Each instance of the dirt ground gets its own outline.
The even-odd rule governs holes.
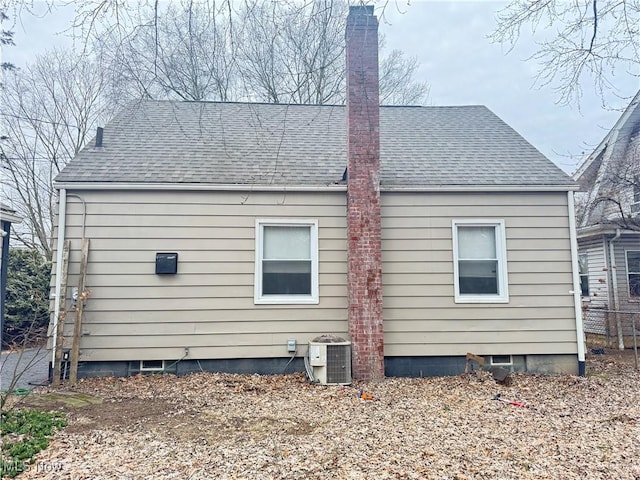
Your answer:
[[[303,375],[269,376],[200,373],[178,378],[170,375],[82,380],[74,390],[102,401],[73,407],[53,397],[45,407],[34,397],[26,400],[34,406],[64,411],[70,423],[36,459],[36,463],[18,478],[85,479],[233,479],[335,479],[364,478],[451,479],[640,479],[640,374],[634,368],[633,352],[606,351],[605,355],[588,355],[588,377],[513,375],[510,387],[497,384],[489,374],[417,379],[389,378],[377,383],[357,383],[349,387],[309,385]],[[499,392],[502,398],[526,403],[526,408],[493,399]],[[358,398],[361,388],[377,396],[373,401]],[[57,392],[40,388],[41,396]]]

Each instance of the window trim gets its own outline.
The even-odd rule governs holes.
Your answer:
[[[264,218],[257,218],[255,224],[255,261],[254,284],[254,304],[258,305],[295,304],[303,305],[306,304],[319,304],[319,298],[318,237],[318,219]],[[311,282],[311,295],[262,295],[262,283],[263,247],[264,247],[263,238],[264,226],[279,226],[283,227],[294,226],[308,226],[310,230]]]
[[[509,354],[505,354],[507,355],[491,355],[491,362],[490,362],[492,366],[513,366],[513,356]],[[508,357],[508,361],[504,362],[498,361],[493,360],[499,357]]]
[[[508,280],[508,273],[506,247],[505,220],[501,219],[477,219],[452,219],[452,242],[454,273],[454,297],[455,303],[509,303]],[[498,262],[498,282],[499,290],[498,294],[460,294],[459,277],[458,236],[458,226],[494,227],[495,231],[496,251],[496,258]]]
[[[631,288],[630,275],[633,274],[635,275],[640,274],[640,272],[630,272],[629,267],[628,253],[631,252],[640,254],[640,250],[630,249],[632,250],[625,250],[625,258],[626,278],[627,286],[628,302],[640,302],[640,297],[632,295]]]

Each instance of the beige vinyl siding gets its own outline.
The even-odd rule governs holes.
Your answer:
[[[589,297],[588,302],[589,308],[608,308],[609,303],[608,264],[607,258],[608,252],[605,246],[604,238],[601,236],[597,236],[579,240],[579,253],[587,253],[589,280]]]
[[[383,282],[385,329],[385,354],[389,356],[430,355],[464,355],[467,351],[479,354],[544,354],[577,353],[567,199],[566,193],[476,193],[460,194],[448,193],[424,195],[413,193],[388,193],[382,195]],[[452,219],[478,219],[505,220],[509,301],[505,304],[455,304],[454,297]]]
[[[292,337],[302,344],[323,333],[347,334],[345,193],[174,192],[77,191],[86,203],[85,235],[91,242],[86,284],[92,293],[86,304],[81,346],[83,361],[176,359],[184,356],[184,348],[188,347],[192,359],[287,357],[286,340]],[[254,305],[255,218],[301,218],[317,220],[319,225],[319,267],[320,301],[319,305]],[[79,270],[83,212],[82,203],[73,196],[68,198],[66,238],[72,241],[69,286],[76,285]],[[178,252],[178,275],[155,276],[155,252]],[[73,315],[70,311],[66,332],[70,334]]]
[[[300,343],[299,355],[307,351],[302,345],[319,334],[332,333],[347,337],[347,317],[345,192],[313,192],[301,193],[231,192],[77,191],[87,204],[85,234],[92,241],[86,285],[92,294],[86,304],[82,343],[82,361],[179,359],[188,346],[190,359],[286,357],[286,340],[293,337]],[[576,353],[576,343],[569,242],[566,193],[461,194],[457,193],[382,193],[385,354],[391,356],[423,355],[508,354]],[[313,219],[318,220],[320,301],[318,305],[254,305],[255,220],[259,218]],[[509,304],[454,304],[451,219],[504,219],[506,228]],[[66,238],[72,239],[68,298],[79,271],[83,210],[78,198],[68,197]],[[155,276],[155,252],[179,252],[178,275]]]

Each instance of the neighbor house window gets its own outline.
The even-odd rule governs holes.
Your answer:
[[[485,302],[490,303],[508,303],[508,292],[504,220],[453,220],[453,230],[455,301],[459,303]]]
[[[588,267],[588,253],[580,253],[578,258],[579,262],[579,275],[580,279],[581,295],[584,297],[589,297],[589,290]]]
[[[256,256],[254,301],[258,304],[318,304],[318,255],[317,220],[259,219],[256,223]]]
[[[627,270],[630,298],[635,299],[640,299],[640,251],[626,251]]]
[[[631,207],[631,212],[634,214],[639,214],[640,212],[640,186],[636,184],[633,188],[633,199]],[[636,178],[636,183],[640,181],[640,178]]]

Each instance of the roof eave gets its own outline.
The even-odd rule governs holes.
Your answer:
[[[128,183],[106,182],[55,182],[53,187],[59,190],[63,189],[74,190],[153,190],[226,191],[288,191],[311,192],[318,191],[339,192],[348,190],[346,184],[310,185],[270,185],[248,184],[217,184],[195,183]],[[556,191],[560,192],[575,191],[580,187],[574,184],[569,185],[444,185],[422,186],[399,186],[381,185],[380,190],[384,192],[516,192],[543,192]]]
[[[596,224],[578,228],[577,233],[577,238],[581,239],[604,235],[616,235],[619,231],[621,235],[640,235],[640,232],[633,230],[624,229],[610,224]]]

